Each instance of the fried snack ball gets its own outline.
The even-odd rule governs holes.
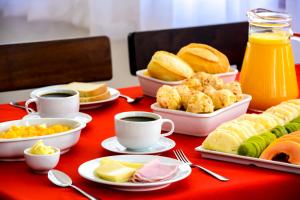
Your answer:
[[[167,85],[163,85],[163,86],[159,88],[156,95],[157,101],[160,106],[160,107],[170,109],[176,110],[180,109],[181,105],[181,98],[176,89],[172,87]]]
[[[181,103],[184,109],[186,110],[187,108],[188,101],[193,92],[187,85],[176,85],[178,86],[174,86],[174,87],[177,91],[181,98]]]
[[[215,91],[213,95],[211,96],[215,109],[219,109],[230,105],[236,102],[236,97],[230,90],[226,89],[223,89]]]
[[[201,80],[197,78],[193,77],[193,78],[186,79],[183,84],[190,88],[192,90],[203,91],[203,86]]]
[[[211,98],[205,94],[199,91],[194,91],[192,95],[191,95],[187,105],[187,112],[198,113],[210,113],[214,111],[214,106]]]
[[[203,92],[210,97],[212,97],[217,90],[212,86],[209,85],[204,88]]]
[[[239,82],[236,81],[232,81],[234,82],[231,82],[224,84],[224,89],[227,89],[233,92],[233,93],[236,97],[237,102],[238,101],[242,100],[243,96],[242,94],[242,90]]]
[[[222,89],[224,84],[223,79],[218,78],[218,77],[211,74],[210,74],[203,72],[199,72],[195,74],[190,78],[196,78],[200,80],[202,84],[203,87],[205,87],[209,85],[213,87],[218,90],[218,89]]]

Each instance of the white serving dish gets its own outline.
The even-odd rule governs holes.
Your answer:
[[[183,83],[183,80],[179,81],[164,81],[148,76],[147,77],[144,73],[148,70],[146,69],[142,69],[144,70],[139,70],[136,72],[140,85],[142,88],[143,94],[148,96],[155,97],[156,97],[156,93],[159,88],[163,85],[168,85],[172,86],[179,85]],[[223,79],[224,83],[231,82],[235,80],[237,75],[238,71],[237,69],[231,68],[229,72],[217,74],[213,74],[216,76],[222,79]]]
[[[250,102],[252,98],[250,95],[244,94],[242,100],[224,108],[215,111],[211,113],[201,114],[197,114],[184,111],[180,110],[174,110],[162,108],[157,103],[151,104],[151,108],[155,114],[156,113],[160,115],[164,118],[169,119],[173,121],[175,125],[175,132],[178,133],[196,136],[206,136],[218,126],[223,123],[227,121],[232,120],[236,118],[241,115],[246,113]],[[167,126],[163,126],[163,130],[169,130],[168,124],[165,125]]]
[[[287,163],[275,161],[266,160],[262,159],[244,156],[220,152],[205,149],[201,146],[195,148],[195,150],[201,152],[202,157],[217,160],[236,163],[240,164],[249,165],[253,165],[259,167],[271,169],[276,170],[293,173],[300,174],[300,165],[298,165]]]
[[[25,138],[4,139],[0,139],[0,160],[7,161],[24,160],[24,150],[29,147],[30,147],[39,140],[42,139],[46,145],[52,146],[60,149],[62,154],[66,152],[74,145],[78,142],[80,137],[81,131],[87,124],[72,119],[56,118],[41,118],[39,119],[29,119],[17,120],[0,123],[0,132],[8,130],[12,125],[18,126],[23,125],[33,125],[44,124],[48,125],[57,124],[69,125],[72,129],[68,131],[50,135],[40,136]]]

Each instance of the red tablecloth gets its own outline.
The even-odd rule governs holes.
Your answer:
[[[151,111],[149,105],[154,102],[153,98],[146,97],[139,104],[133,105],[128,104],[125,100],[119,99],[114,103],[108,106],[98,109],[85,111],[93,117],[93,119],[82,132],[79,143],[72,148],[69,152],[61,156],[57,169],[64,171],[71,176],[75,184],[93,195],[102,199],[185,199],[281,199],[300,199],[300,176],[293,174],[270,170],[256,167],[211,160],[201,158],[201,154],[193,150],[202,143],[203,138],[175,134],[170,137],[177,142],[176,147],[184,150],[192,162],[198,163],[229,178],[229,182],[221,182],[204,173],[198,169],[194,168],[191,175],[187,178],[179,182],[175,183],[164,189],[150,192],[124,192],[111,189],[103,185],[91,182],[80,177],[77,171],[79,165],[86,161],[104,156],[114,155],[103,149],[100,145],[101,141],[114,135],[114,131],[113,118],[116,113],[133,110],[138,110]],[[54,185],[48,180],[46,175],[35,174],[31,172],[24,162],[0,162],[0,199],[73,199],[86,199],[71,188],[60,188]],[[0,121],[19,119],[26,114],[23,110],[6,105],[0,105]],[[121,93],[133,96],[138,96],[142,94],[140,87],[120,89]],[[162,156],[175,157],[171,151],[162,154]],[[296,71],[300,75],[300,68]]]

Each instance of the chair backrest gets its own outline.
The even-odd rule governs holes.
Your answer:
[[[130,70],[131,74],[135,75],[137,70],[145,69],[155,51],[162,50],[168,51],[176,54],[180,48],[190,43],[202,43],[210,45],[224,53],[228,57],[231,64],[236,64],[239,68],[242,63],[248,37],[248,22],[242,22],[238,23],[235,23],[205,26],[173,29],[152,31],[134,32],[128,35],[129,56],[130,64]]]
[[[104,36],[100,36],[98,37],[92,37],[61,40],[25,43],[0,45],[0,91],[8,91],[13,90],[34,88],[48,85],[68,83],[74,81],[93,81],[108,80],[112,78],[112,68],[110,42],[108,37]]]

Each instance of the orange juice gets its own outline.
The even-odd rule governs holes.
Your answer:
[[[264,110],[285,100],[298,97],[298,88],[292,51],[290,40],[287,35],[282,32],[268,32],[258,33],[250,33],[242,68],[240,80],[243,92],[252,95],[253,98],[249,108],[255,109]]]

